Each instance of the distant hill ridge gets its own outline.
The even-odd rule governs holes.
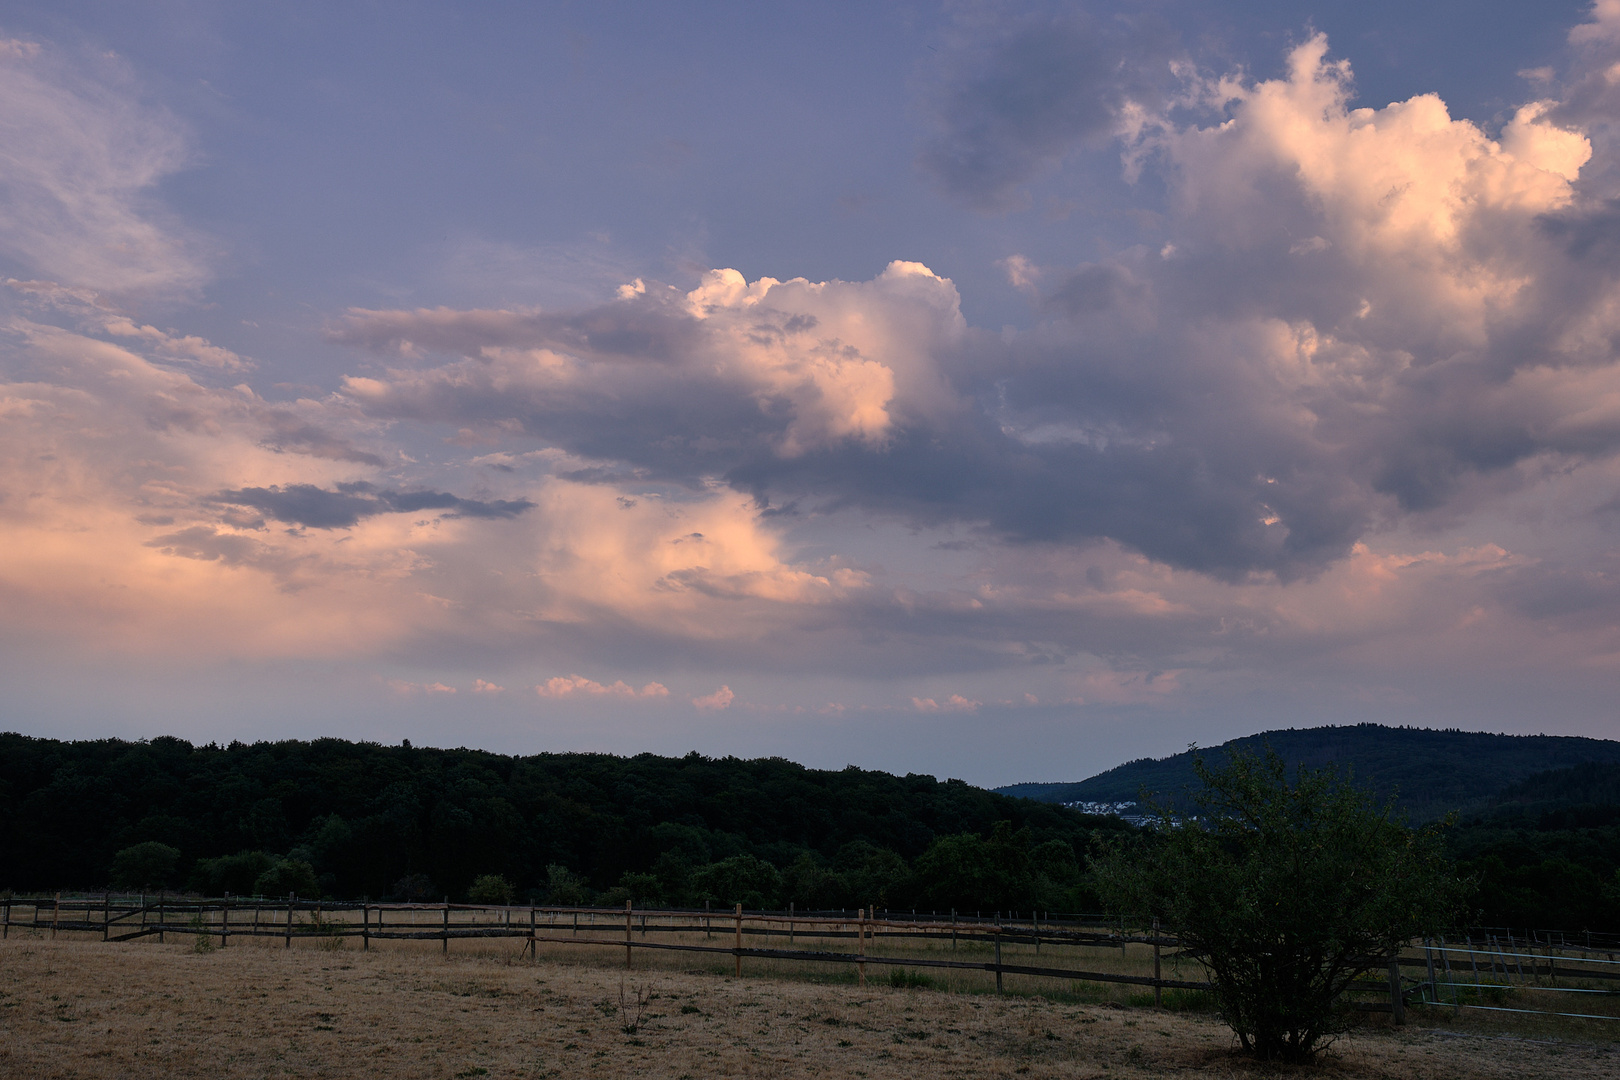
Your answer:
[[[1399,807],[1416,821],[1437,818],[1454,809],[1479,808],[1499,794],[1539,773],[1596,763],[1620,763],[1620,741],[1564,736],[1499,734],[1365,724],[1267,731],[1196,751],[1212,762],[1223,760],[1229,749],[1259,751],[1267,744],[1293,766],[1318,768],[1331,764],[1349,768],[1355,779],[1381,797],[1395,796]],[[1138,759],[1078,782],[1014,784],[995,789],[998,793],[1057,803],[1133,801],[1143,790],[1170,801],[1197,784],[1192,765],[1194,750],[1159,759]]]

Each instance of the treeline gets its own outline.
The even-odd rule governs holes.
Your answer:
[[[1499,792],[1484,811],[1465,816],[1448,834],[1448,847],[1462,872],[1477,883],[1474,900],[1478,921],[1488,925],[1612,931],[1620,928],[1620,765],[1595,762],[1536,774]]]
[[[545,754],[523,756],[324,740],[197,746],[176,738],[67,742],[0,733],[0,887],[18,890],[168,887],[213,894],[285,893],[336,898],[461,899],[495,881],[520,900],[678,905],[742,902],[751,907],[852,908],[871,904],[939,910],[1076,910],[1096,907],[1087,887],[1086,862],[1095,837],[1129,830],[1122,822],[989,792],[960,781],[862,770],[817,771],[780,759]]]
[[[1212,749],[1184,752],[1166,758],[1136,760],[1075,783],[1020,784],[1000,789],[1000,793],[1056,802],[1118,802],[1136,800],[1144,789],[1158,799],[1177,802],[1196,784],[1192,760],[1200,754],[1210,761],[1224,760],[1228,752],[1274,750],[1292,764],[1316,769],[1330,764],[1351,770],[1355,780],[1381,798],[1396,798],[1398,808],[1414,822],[1438,821],[1454,810],[1484,811],[1492,797],[1534,775],[1590,763],[1620,763],[1620,742],[1579,737],[1501,734],[1363,724],[1269,731],[1232,740]]]

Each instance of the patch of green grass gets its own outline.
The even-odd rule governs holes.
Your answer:
[[[897,988],[909,988],[932,989],[938,985],[935,979],[921,972],[907,970],[903,968],[896,967],[891,969],[887,980],[890,987]]]

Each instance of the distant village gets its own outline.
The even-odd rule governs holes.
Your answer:
[[[1149,820],[1149,815],[1138,812],[1138,803],[1134,801],[1117,802],[1095,801],[1076,801],[1061,804],[1087,814],[1118,817],[1134,825],[1139,825]]]

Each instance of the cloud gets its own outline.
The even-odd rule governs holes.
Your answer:
[[[447,493],[427,491],[403,492],[381,489],[365,480],[335,484],[335,490],[325,490],[309,483],[218,492],[211,501],[257,510],[279,521],[320,529],[351,528],[364,518],[383,513],[417,513],[427,510],[449,511],[447,516],[492,519],[509,519],[534,508],[535,504],[527,499],[481,501],[464,499]]]
[[[402,680],[390,680],[386,684],[391,691],[402,696],[411,696],[420,694],[435,695],[453,695],[457,693],[457,689],[441,682],[415,683]]]
[[[982,706],[982,702],[970,699],[960,694],[953,693],[942,703],[933,698],[911,697],[912,708],[919,712],[964,711],[974,711]]]
[[[1096,20],[1075,10],[1033,13],[1011,18],[1002,10],[967,10],[954,30],[955,42],[943,58],[940,82],[927,101],[936,129],[919,151],[918,164],[946,194],[979,210],[994,212],[1021,208],[1027,200],[1019,186],[1053,168],[1080,144],[1104,140],[1118,130],[1127,109],[1156,106],[1169,82],[1170,35],[1150,20]]]
[[[669,690],[658,682],[648,683],[638,691],[621,680],[608,684],[603,684],[578,675],[554,677],[535,687],[535,691],[540,697],[557,698],[583,697],[654,698],[668,697]]]
[[[1449,691],[1551,670],[1602,683],[1620,662],[1612,494],[1620,487],[1619,202],[1603,171],[1611,145],[1601,98],[1571,91],[1605,52],[1595,35],[1563,84],[1550,79],[1497,130],[1457,118],[1432,94],[1374,109],[1353,108],[1351,72],[1318,37],[1300,43],[1276,79],[1193,69],[1160,100],[1122,85],[1073,91],[1103,111],[1039,112],[1003,170],[959,171],[962,196],[995,206],[1069,151],[1117,134],[1120,163],[1140,178],[1141,242],[1002,262],[1032,303],[1032,328],[989,333],[966,324],[955,283],[903,259],[860,281],[756,278],[715,268],[681,289],[643,277],[606,302],[563,311],[482,308],[348,311],[328,331],[358,359],[340,394],[271,404],[253,390],[254,361],[183,329],[124,314],[107,292],[116,273],[9,282],[0,343],[0,577],[8,644],[35,640],[191,664],[221,659],[377,657],[442,673],[445,683],[406,683],[420,705],[529,685],[547,701],[652,702],[669,688],[551,671],[756,671],[797,687],[798,701],[968,716],[1004,708],[1175,709],[1194,699],[1253,705],[1255,685],[1287,683],[1297,703],[1329,700],[1380,672],[1376,700],[1437,701]],[[1011,78],[1025,23],[985,53]],[[700,709],[737,704],[724,687],[689,699]],[[961,692],[894,696],[897,679]],[[992,128],[964,113],[962,146]]]
[[[728,685],[723,685],[711,694],[692,698],[692,704],[702,710],[720,711],[729,708],[735,700],[735,695]]]
[[[140,89],[116,59],[103,57],[90,65],[73,65],[56,48],[31,42],[0,42],[0,142],[7,150],[0,158],[0,251],[35,275],[71,286],[120,295],[169,295],[193,291],[208,275],[198,241],[155,201],[150,192],[161,179],[181,169],[190,159],[186,135],[172,115],[142,102]]]
[[[897,261],[871,282],[746,281],[734,270],[713,270],[687,294],[665,287],[629,292],[609,305],[566,317],[505,311],[355,311],[330,331],[333,340],[408,359],[438,351],[462,358],[429,369],[395,367],[380,377],[348,378],[344,390],[355,403],[375,416],[438,420],[485,429],[510,419],[533,435],[560,441],[574,452],[605,459],[630,459],[658,475],[690,477],[742,457],[788,459],[847,446],[881,449],[897,425],[959,408],[936,369],[935,353],[949,349],[964,329],[955,288],[919,264]]]

